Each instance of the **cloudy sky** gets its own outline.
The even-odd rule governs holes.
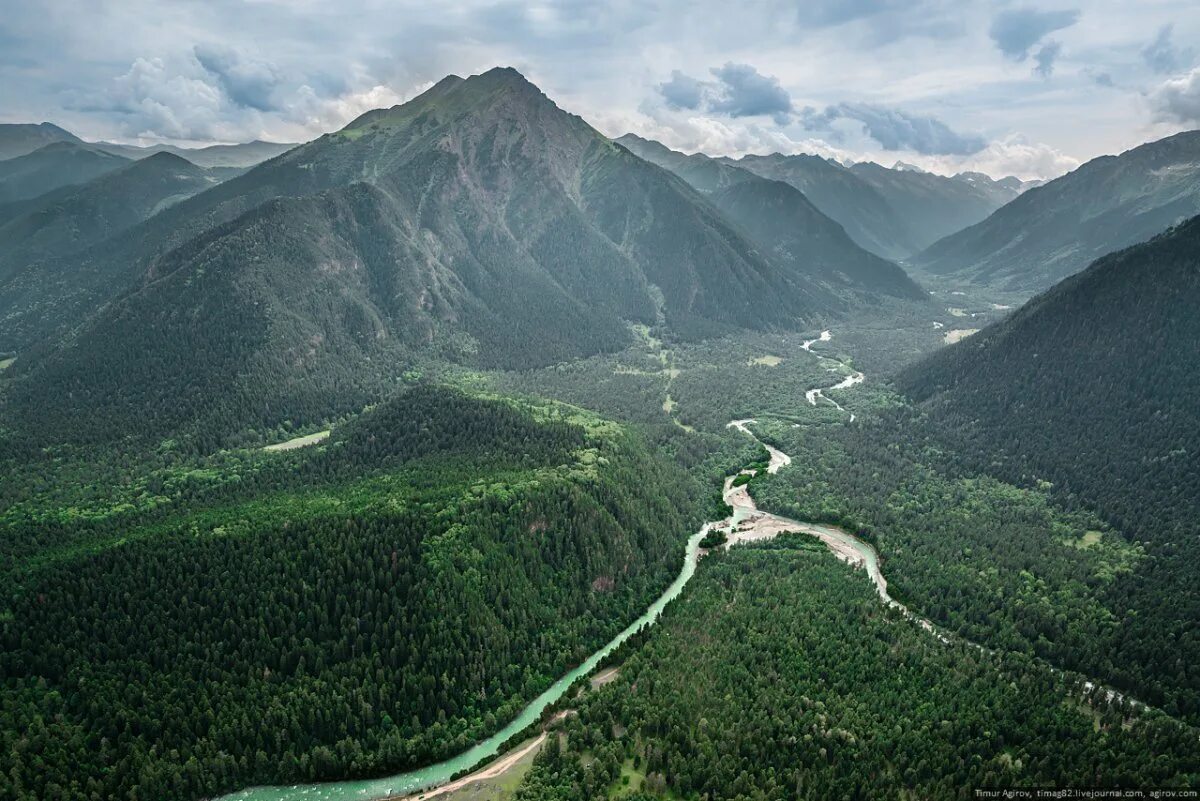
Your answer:
[[[613,137],[630,130],[680,149],[721,154],[808,152],[891,164],[899,160],[943,172],[971,169],[1030,177],[1053,177],[1087,159],[1200,125],[1200,18],[1196,0],[1098,0],[1094,2],[971,2],[967,0],[649,0],[417,3],[375,0],[93,0],[0,1],[0,122],[53,121],[89,139],[199,143],[251,140],[300,141],[337,128],[363,111],[404,101],[449,72],[465,76],[498,65],[514,65],[559,103]]]

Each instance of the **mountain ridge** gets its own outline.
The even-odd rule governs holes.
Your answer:
[[[1040,291],[1087,266],[1095,259],[1147,239],[1200,211],[1200,131],[1187,131],[1129,149],[1122,154],[1097,157],[1069,173],[1026,192],[979,223],[936,242],[909,263],[924,274],[963,283],[1030,292]]]
[[[815,279],[835,291],[853,292],[867,302],[876,302],[883,296],[911,301],[927,301],[927,294],[902,269],[855,244],[841,225],[825,215],[796,188],[785,182],[763,178],[754,173],[701,154],[686,155],[669,149],[659,143],[628,134],[614,141],[641,157],[674,172],[703,194],[728,218],[738,225],[771,258]]]
[[[91,408],[92,432],[127,430],[132,409],[166,409],[161,420],[139,423],[163,431],[217,414],[258,426],[283,417],[309,421],[367,403],[408,366],[431,355],[476,366],[537,366],[627,346],[630,322],[665,326],[675,337],[700,338],[734,330],[811,325],[843,312],[845,301],[811,277],[769,261],[710,204],[677,176],[638,158],[560,108],[513,69],[442,82],[406,104],[365,114],[343,129],[271,159],[248,172],[180,203],[121,235],[83,267],[132,287],[64,341],[45,344],[17,362],[14,407],[53,409],[46,417],[73,417],[80,402]],[[182,400],[203,394],[225,398],[202,409]],[[173,344],[151,355],[148,340]],[[266,405],[248,400],[262,393],[274,399]]]

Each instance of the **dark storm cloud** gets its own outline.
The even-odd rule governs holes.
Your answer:
[[[1006,57],[1019,61],[1027,58],[1031,49],[1047,35],[1055,31],[1070,27],[1078,21],[1080,14],[1078,10],[1043,11],[1033,8],[1018,8],[1003,11],[996,15],[989,30],[991,39]]]
[[[675,69],[670,80],[658,86],[658,90],[668,106],[672,108],[693,110],[699,108],[704,99],[705,85],[706,84]]]
[[[1049,41],[1042,46],[1034,55],[1035,66],[1033,71],[1044,78],[1048,78],[1053,72],[1054,64],[1062,50],[1062,44],[1056,41]]]
[[[277,69],[267,62],[244,58],[231,48],[208,44],[196,46],[193,51],[198,63],[216,78],[228,97],[237,105],[264,111],[274,110],[278,107],[272,96],[280,82]]]
[[[764,75],[751,65],[730,62],[710,70],[715,81],[702,81],[675,70],[670,80],[658,86],[658,91],[668,107],[676,109],[699,110],[735,118],[761,116],[772,116],[783,124],[793,108],[791,97],[776,77]]]
[[[1157,120],[1193,126],[1200,126],[1200,68],[1196,68],[1189,73],[1176,78],[1169,79],[1151,93],[1149,98]]]
[[[753,67],[747,64],[727,63],[721,67],[710,70],[719,83],[718,90],[711,103],[711,110],[734,117],[769,115],[786,115],[792,111],[791,97],[776,77],[762,75]]]
[[[808,130],[837,134],[835,124],[840,120],[851,120],[860,123],[865,133],[886,150],[893,151],[909,150],[925,155],[970,155],[983,150],[988,144],[981,136],[958,133],[937,118],[911,114],[898,110],[865,103],[841,103],[819,111],[809,108],[800,113],[800,120]]]

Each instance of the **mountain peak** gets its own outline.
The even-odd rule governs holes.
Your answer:
[[[488,78],[494,80],[501,80],[512,81],[526,84],[533,85],[523,74],[513,67],[509,66],[496,66],[471,78]]]
[[[134,163],[144,165],[156,167],[188,168],[195,169],[197,165],[180,155],[164,150],[155,153]]]

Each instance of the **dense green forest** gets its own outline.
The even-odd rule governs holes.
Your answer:
[[[943,343],[1002,317],[1013,298],[984,286],[920,285],[878,253],[901,257],[1019,192],[1023,184],[839,163],[807,154],[714,159],[635,138],[611,141],[508,67],[465,78],[448,76],[414,98],[296,147],[258,143],[205,157],[264,162],[248,170],[199,168],[165,152],[133,163],[49,125],[0,130],[31,145],[0,165],[0,801],[197,801],[242,788],[390,775],[450,758],[506,725],[524,705],[640,615],[678,573],[689,535],[731,513],[718,488],[734,472],[763,510],[849,530],[876,546],[891,595],[940,629],[933,634],[881,602],[866,578],[800,533],[708,555],[659,625],[622,645],[618,679],[573,696],[520,790],[517,801],[969,798],[974,785],[1200,785],[1200,360],[1200,217],[1097,263],[960,344]],[[984,277],[1019,295],[1080,267],[1085,254],[1194,212],[1194,131],[1083,166],[944,242],[1003,244]],[[1085,199],[1096,214],[1083,225],[1039,212],[1053,198]],[[792,458],[770,475],[764,441]],[[1130,197],[1150,210],[1129,222]],[[714,526],[700,547],[727,542]],[[925,264],[958,281],[958,266]]]
[[[673,462],[656,456],[638,436],[574,409],[476,398],[452,390],[419,387],[343,426],[325,445],[291,453],[259,454],[243,480],[162,489],[165,501],[83,516],[37,497],[5,518],[6,570],[18,588],[1,610],[0,797],[20,799],[198,798],[256,783],[284,783],[393,772],[447,757],[504,724],[518,708],[637,615],[678,571],[684,540],[707,511],[708,493]]]
[[[1044,486],[1067,508],[1090,507],[1147,554],[1140,567],[1104,588],[1103,600],[1123,629],[1109,644],[1115,669],[1151,689],[1153,701],[1175,706],[1195,721],[1200,720],[1200,657],[1200,583],[1195,580],[1200,547],[1200,364],[1196,359],[1200,332],[1200,217],[1148,242],[1104,258],[1020,309],[1010,319],[903,372],[898,385],[922,406],[933,432],[968,469],[988,472],[1022,486]]]
[[[790,468],[752,481],[752,493],[764,508],[798,519],[840,524],[877,544],[891,593],[943,626],[988,646],[1031,654],[1102,679],[1178,715],[1191,666],[1147,656],[1123,655],[1117,645],[1142,625],[1121,615],[1106,601],[1114,586],[1145,566],[1147,555],[1140,545],[1129,542],[1086,508],[1066,509],[1044,488],[1024,488],[966,469],[912,410],[902,407],[860,425],[793,428],[789,425],[759,425],[759,430],[794,459]],[[1161,648],[1169,644],[1170,635],[1159,638]]]
[[[1074,310],[1039,314],[1059,349],[1015,356],[995,378],[978,365],[977,348],[1002,337],[984,333],[931,359],[933,368],[948,362],[969,375],[958,382],[960,402],[922,412],[888,387],[888,372],[930,343],[915,330],[859,327],[800,351],[801,335],[748,335],[696,344],[655,341],[619,354],[495,380],[498,387],[551,394],[637,421],[673,420],[704,437],[721,430],[731,418],[758,417],[758,431],[793,457],[793,465],[776,476],[757,479],[753,491],[764,507],[798,519],[845,524],[878,544],[893,591],[924,614],[975,640],[1033,655],[1087,673],[1194,722],[1200,693],[1194,607],[1194,527],[1190,435],[1200,429],[1191,407],[1197,395],[1184,387],[1194,372],[1187,355],[1190,262],[1159,260],[1165,272],[1138,290],[1137,311],[1122,328],[1096,335]],[[848,350],[868,373],[867,383],[829,394],[847,409],[805,402],[805,389],[828,385],[845,375]],[[1041,422],[1029,413],[1057,408],[1069,409]],[[1121,304],[1119,270],[1113,272],[1112,302]],[[1155,353],[1154,366],[1139,376],[1145,353]],[[1039,365],[1037,378],[1021,374]],[[669,398],[669,417],[659,407]],[[1116,307],[1103,316],[1119,319]]]
[[[1158,713],[1136,713],[1084,690],[1080,681],[1014,654],[988,654],[961,642],[945,644],[879,603],[867,579],[803,535],[786,535],[766,545],[740,547],[705,557],[691,586],[640,646],[629,648],[617,681],[582,696],[576,716],[565,719],[565,741],[552,739],[515,796],[522,801],[580,801],[611,798],[806,799],[896,797],[899,786],[918,798],[972,798],[972,787],[1075,785],[1094,786],[1189,786],[1200,778],[1200,754],[1195,747],[1196,731]]]

